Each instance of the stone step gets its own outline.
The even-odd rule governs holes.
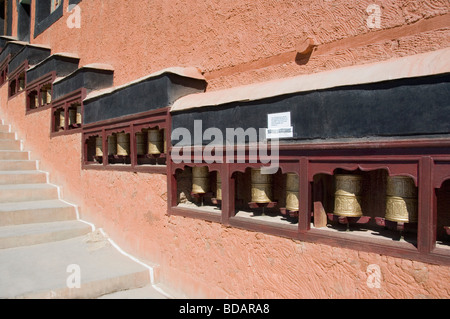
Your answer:
[[[55,186],[47,184],[19,184],[15,185],[0,185],[0,203],[9,203],[29,201],[44,200],[58,199],[58,190]]]
[[[0,171],[0,185],[15,184],[33,184],[46,183],[47,179],[47,176],[45,172],[34,170],[30,170],[26,171]]]
[[[152,285],[148,285],[144,287],[121,291],[109,294],[102,296],[97,299],[122,299],[120,300],[129,299],[136,299],[134,300],[141,299],[173,299],[159,291]]]
[[[16,133],[8,132],[0,132],[0,140],[14,140],[16,139],[15,134]]]
[[[36,201],[10,203],[0,203],[0,226],[8,226],[26,224],[46,223],[56,221],[67,221],[76,219],[76,211],[74,207],[60,200],[42,200]]]
[[[10,127],[9,125],[1,124],[0,125],[0,132],[6,133],[10,132]]]
[[[28,160],[0,160],[0,171],[8,171],[12,170],[15,171],[32,170],[36,170],[37,166],[36,161]]]
[[[28,160],[29,158],[29,156],[28,152],[15,150],[0,150],[0,160]]]
[[[19,151],[21,147],[21,144],[19,140],[4,139],[0,139],[0,150],[14,150]]]
[[[67,221],[44,223],[8,226],[0,227],[0,249],[16,248],[17,247],[34,245],[64,240],[85,235],[92,231],[92,227],[87,224],[76,220]]]
[[[61,241],[37,245],[0,250],[0,298],[19,298],[40,299],[47,298],[72,299],[79,298],[90,299],[120,291],[144,287],[150,284],[150,274],[149,269],[121,254],[98,232],[93,232],[84,236]],[[77,282],[78,277],[81,283],[80,289],[71,285]]]

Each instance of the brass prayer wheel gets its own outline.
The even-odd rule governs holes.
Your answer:
[[[149,129],[148,132],[148,154],[153,155],[157,155],[161,154],[164,150],[164,140],[163,136],[162,131],[156,128],[157,129]]]
[[[24,90],[25,86],[25,75],[20,75],[18,80],[19,84],[19,91],[20,91]]]
[[[103,141],[102,137],[96,137],[96,149],[95,153],[97,157],[102,157],[103,155]]]
[[[217,172],[216,191],[216,199],[218,200],[222,200],[222,195],[221,180],[221,176],[219,172]]]
[[[39,107],[39,97],[37,93],[34,97],[34,105],[32,105],[32,108],[36,108]]]
[[[397,176],[393,177],[389,176],[388,179],[386,192],[387,196],[386,203],[386,213],[385,218],[390,221],[408,223],[417,222],[418,218],[418,211],[417,188],[411,178],[404,176]]]
[[[41,90],[41,97],[42,105],[50,104],[52,100],[51,93],[51,87],[48,86],[44,86]]]
[[[77,124],[76,123],[76,116],[77,118],[76,110],[74,109],[69,109],[69,125]]]
[[[46,104],[50,104],[52,102],[52,98],[51,91],[50,89],[46,91]]]
[[[255,203],[264,204],[272,202],[272,180],[273,176],[269,174],[262,174],[260,169],[251,169],[251,201]]]
[[[138,155],[144,155],[145,153],[145,147],[144,134],[141,132],[137,132],[136,135],[137,154]]]
[[[208,192],[209,192],[209,171],[208,167],[193,167],[192,172],[192,193],[195,194],[204,194]]]
[[[108,141],[108,155],[116,155],[117,151],[117,138],[115,134],[111,134],[113,135],[108,136],[107,143]]]
[[[128,133],[117,133],[117,155],[122,156],[129,156],[130,152],[130,134]]]
[[[297,174],[293,173],[288,173],[286,179],[286,209],[290,211],[298,211],[299,209],[299,178]]]
[[[81,105],[77,105],[76,110],[76,123],[78,124],[82,124],[82,118],[81,109]]]
[[[65,114],[64,110],[60,110],[59,113],[59,127],[60,129],[64,129],[65,127]]]
[[[362,208],[361,207],[362,197],[361,197],[363,186],[362,187],[363,180],[362,176],[354,175],[336,175],[335,178],[336,183],[335,202],[334,214],[338,216],[349,217],[359,217],[363,216]]]

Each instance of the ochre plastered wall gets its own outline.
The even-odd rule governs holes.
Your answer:
[[[450,27],[442,27],[442,21],[450,12],[448,1],[241,1],[164,1],[84,0],[80,3],[82,22],[80,29],[69,29],[65,23],[69,15],[65,1],[64,16],[31,42],[49,45],[53,52],[75,52],[81,57],[81,65],[98,62],[111,64],[115,68],[114,85],[120,85],[167,67],[178,66],[194,66],[205,72],[210,90],[377,61],[449,47]],[[31,151],[32,158],[40,160],[40,168],[50,172],[50,181],[61,186],[63,198],[79,205],[82,218],[103,228],[122,248],[143,260],[159,264],[159,278],[180,292],[192,297],[268,298],[446,298],[450,296],[450,268],[319,244],[312,244],[223,226],[199,220],[167,215],[167,181],[164,175],[81,169],[81,134],[76,134],[50,138],[50,109],[25,116],[25,93],[7,99],[7,84],[0,89],[0,114],[13,128],[24,141],[24,148]],[[319,46],[307,60],[295,61],[295,47],[307,37],[313,37]],[[366,8],[371,2],[382,6],[381,30],[368,30]],[[377,264],[382,270],[381,289],[372,289],[367,284],[367,266]],[[35,23],[32,18],[32,36]]]

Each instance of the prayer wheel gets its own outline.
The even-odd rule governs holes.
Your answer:
[[[44,89],[42,90],[41,91],[41,95],[42,105],[50,104],[52,99],[51,98],[51,91],[48,89]]]
[[[50,104],[52,101],[52,96],[51,91],[49,88],[46,92],[46,104]]]
[[[76,109],[69,109],[69,125],[73,125],[76,124],[76,117],[77,119]]]
[[[95,156],[98,157],[102,157],[103,155],[103,141],[102,137],[96,137],[96,147]]]
[[[418,218],[418,211],[417,188],[411,178],[404,176],[397,176],[393,177],[389,176],[388,179],[386,193],[387,197],[386,202],[386,213],[385,218],[390,221],[397,222],[410,223],[417,222]]]
[[[64,110],[60,110],[59,113],[59,127],[60,129],[64,129],[65,127],[65,112]]]
[[[164,140],[163,136],[162,131],[156,128],[157,129],[149,129],[148,132],[148,154],[153,155],[157,155],[161,154],[164,150]]]
[[[251,201],[260,204],[264,204],[272,202],[272,180],[273,176],[269,174],[262,174],[260,169],[251,169]]]
[[[192,193],[195,194],[204,194],[208,192],[209,192],[209,171],[208,167],[193,167],[192,172]]]
[[[221,180],[221,176],[219,172],[217,172],[216,191],[216,199],[218,200],[222,200],[222,195]]]
[[[363,186],[362,187],[363,180],[362,176],[354,175],[336,175],[335,178],[336,183],[335,202],[334,214],[338,216],[347,217],[359,217],[363,216],[362,208],[361,207],[362,197],[361,197]]]
[[[117,155],[122,156],[129,156],[130,152],[130,134],[126,133],[118,133],[117,136]]]
[[[18,80],[19,84],[19,91],[21,91],[25,89],[25,76],[23,75],[21,75]]]
[[[137,132],[136,135],[137,154],[138,155],[144,155],[145,153],[145,147],[144,134],[141,132]]]
[[[286,209],[290,211],[298,211],[299,209],[299,178],[297,174],[293,173],[288,173],[286,179]]]
[[[77,105],[76,110],[76,124],[82,124],[82,118],[81,105]]]
[[[108,154],[109,156],[118,154],[117,153],[117,138],[115,134],[113,134],[107,137],[109,138],[107,139],[108,143]]]
[[[31,108],[35,108],[39,107],[39,97],[37,93],[34,97],[34,106],[33,104]]]

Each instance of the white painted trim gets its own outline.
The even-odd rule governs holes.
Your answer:
[[[282,95],[326,89],[337,87],[374,83],[385,81],[450,73],[450,47],[440,50],[374,63],[353,66],[332,70],[282,79],[248,85],[239,86],[233,88],[189,95],[183,97],[174,102],[171,112],[204,107],[222,105],[227,103],[259,100]]]

